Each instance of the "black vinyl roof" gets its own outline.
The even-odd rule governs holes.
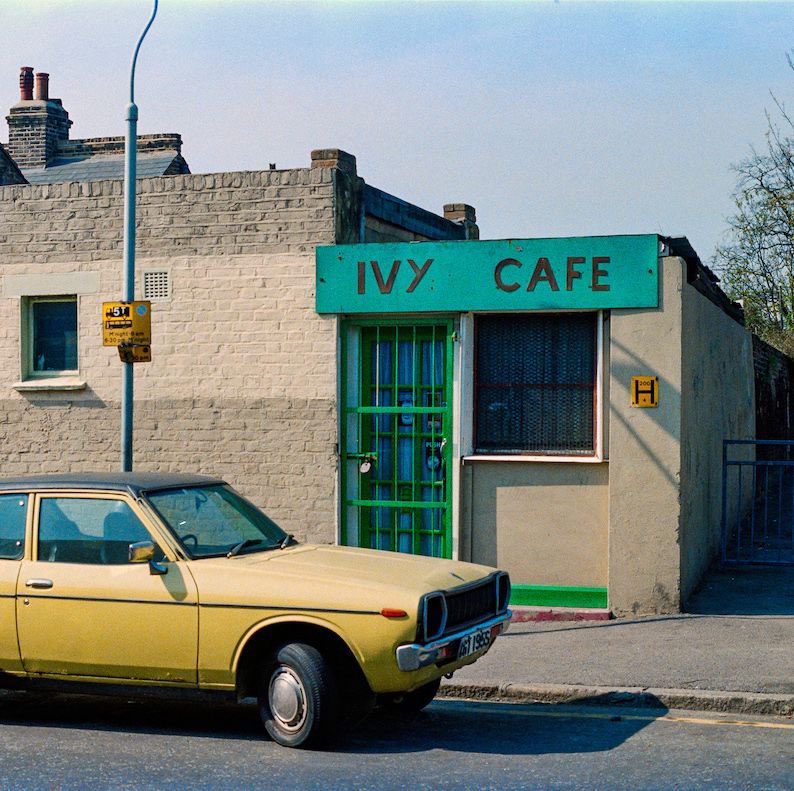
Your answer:
[[[226,483],[222,479],[192,474],[138,472],[86,472],[24,476],[0,478],[0,491],[16,491],[77,490],[96,491],[100,490],[127,491],[136,496],[146,491],[189,486],[201,486]]]

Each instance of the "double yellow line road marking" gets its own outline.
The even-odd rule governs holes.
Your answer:
[[[759,728],[777,730],[794,730],[794,722],[778,722],[766,720],[744,720],[725,717],[714,717],[692,716],[666,713],[655,715],[651,713],[647,714],[624,713],[617,710],[613,712],[569,710],[565,711],[553,711],[536,708],[529,709],[519,708],[519,704],[495,704],[512,707],[511,714],[524,717],[567,719],[584,719],[603,720],[617,722],[625,721],[630,722],[661,722],[684,723],[708,726],[725,726]],[[482,712],[482,703],[467,703],[463,705]]]

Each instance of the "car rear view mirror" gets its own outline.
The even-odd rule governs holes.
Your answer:
[[[150,561],[154,558],[155,548],[154,542],[147,540],[129,544],[129,563],[141,563]]]
[[[129,563],[149,563],[150,574],[155,575],[159,575],[166,574],[168,570],[167,566],[154,560],[156,546],[153,541],[147,540],[129,544]]]

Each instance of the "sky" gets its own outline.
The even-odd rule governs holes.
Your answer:
[[[176,131],[183,136],[183,153],[193,173],[309,166],[312,148],[341,148],[356,156],[359,175],[372,185],[439,214],[445,203],[462,202],[475,206],[482,239],[648,233],[687,237],[706,264],[726,232],[737,175],[731,167],[765,145],[766,112],[776,112],[771,94],[794,109],[794,75],[785,58],[794,48],[794,2],[508,2],[389,1],[255,2],[248,0],[160,0],[157,16],[140,50],[135,85],[139,134]],[[6,110],[18,100],[19,66],[50,73],[50,96],[60,98],[73,121],[71,138],[124,135],[132,51],[151,14],[154,0],[0,0],[0,104]],[[8,142],[7,126],[2,124],[0,142]]]

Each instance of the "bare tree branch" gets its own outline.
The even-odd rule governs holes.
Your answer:
[[[728,220],[729,238],[727,243],[717,248],[712,265],[720,273],[725,290],[731,298],[743,302],[747,325],[762,337],[790,353],[794,353],[794,121],[779,98],[771,94],[777,112],[775,118],[767,111],[766,149],[762,152],[751,147],[750,156],[733,167],[737,175],[737,186],[734,194],[735,214]],[[794,72],[794,49],[785,56],[790,69]]]

